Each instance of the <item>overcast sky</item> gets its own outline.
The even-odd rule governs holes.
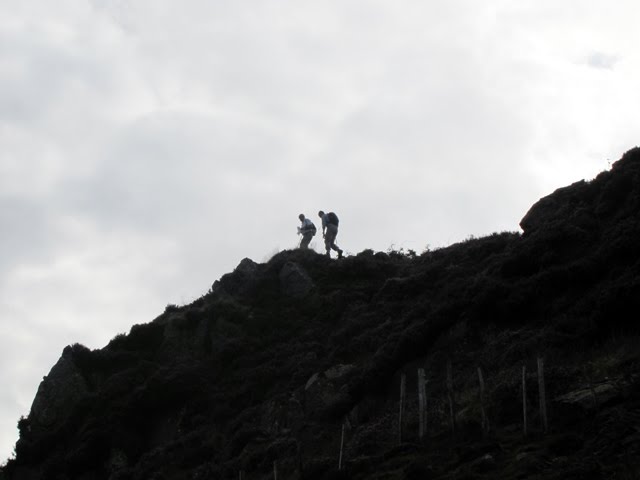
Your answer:
[[[639,142],[640,7],[636,0],[366,0],[55,0],[0,0],[0,421],[0,461],[10,456],[17,437],[16,420],[28,413],[39,383],[69,344],[77,342],[96,349],[135,324],[151,321],[170,303],[185,304],[206,293],[211,284],[247,256],[261,263],[278,251],[297,246],[297,215],[303,211],[315,221],[318,209],[334,210],[342,220],[337,243],[351,255],[367,248],[385,251],[392,245],[421,251],[498,231],[519,231],[518,222],[538,198],[580,179],[590,179]]]

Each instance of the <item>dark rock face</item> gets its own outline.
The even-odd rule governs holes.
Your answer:
[[[233,295],[247,295],[251,293],[255,287],[256,276],[259,268],[259,265],[249,258],[244,258],[232,273],[223,275],[219,281],[214,282],[212,289],[215,292],[224,292]]]
[[[534,204],[519,224],[527,236],[540,231],[549,234],[557,234],[558,230],[564,233],[573,231],[589,236],[600,231],[607,226],[622,219],[636,221],[632,213],[640,207],[640,147],[626,153],[621,160],[615,163],[610,171],[603,172],[590,182],[581,181],[558,190]]]
[[[67,420],[73,407],[88,394],[87,384],[80,371],[73,361],[70,348],[66,348],[61,357],[41,383],[32,405],[29,417],[31,431],[35,434],[41,433],[58,428]]]
[[[564,187],[537,202],[520,222],[524,233],[498,233],[416,255],[365,251],[337,262],[307,250],[284,251],[262,265],[247,259],[213,285],[211,292],[187,306],[171,306],[152,323],[133,326],[129,334],[115,337],[105,348],[91,351],[81,346],[68,347],[39,388],[29,417],[20,421],[16,457],[0,470],[0,479],[130,479],[239,478],[274,478],[274,464],[280,478],[398,478],[564,478],[640,478],[640,321],[640,149],[634,149],[596,178]],[[419,439],[418,367],[426,371],[426,438]],[[544,357],[549,432],[543,433],[537,357]],[[523,383],[525,390],[528,436],[523,435]],[[406,378],[404,403],[400,404],[400,378]],[[484,393],[479,392],[478,367],[483,371]],[[491,428],[488,432],[481,427],[485,415]],[[343,470],[337,471],[341,445]]]

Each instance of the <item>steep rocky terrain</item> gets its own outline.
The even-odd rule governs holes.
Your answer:
[[[308,251],[284,251],[262,265],[247,259],[213,285],[209,293],[188,306],[170,306],[151,323],[133,326],[129,334],[116,337],[103,349],[91,351],[81,345],[68,346],[39,389],[28,417],[20,420],[16,456],[0,472],[4,479],[194,479],[233,478],[474,479],[491,478],[640,479],[640,149],[634,149],[595,179],[564,187],[537,202],[521,221],[522,233],[499,233],[416,255],[412,252],[362,253],[336,261]],[[420,439],[418,369],[425,369],[426,425]],[[527,430],[524,434],[523,397],[526,401]],[[540,399],[543,379],[546,423]]]

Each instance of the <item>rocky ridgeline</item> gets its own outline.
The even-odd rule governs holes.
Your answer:
[[[246,259],[215,283],[207,294],[188,306],[171,306],[151,323],[133,326],[129,334],[116,336],[105,348],[92,351],[78,344],[64,348],[63,355],[40,385],[28,417],[20,420],[16,456],[1,470],[0,479],[36,479],[381,478],[390,479],[459,478],[636,478],[640,477],[640,361],[638,317],[640,310],[640,149],[634,149],[595,179],[564,187],[537,202],[521,221],[522,233],[498,233],[422,254],[366,251],[336,262],[310,251],[284,251],[262,265]]]

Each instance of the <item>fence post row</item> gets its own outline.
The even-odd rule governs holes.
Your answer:
[[[418,368],[417,372],[419,415],[419,436],[420,442],[428,433],[428,400],[426,390],[426,377],[424,368]],[[538,355],[537,362],[540,414],[544,433],[548,433],[548,422],[544,373],[544,358]],[[446,366],[446,384],[449,409],[450,423],[452,434],[455,434],[456,427],[453,396],[453,384],[452,361],[448,358]],[[490,425],[486,410],[485,385],[481,367],[477,367],[477,371],[480,388],[480,398],[483,433],[489,433]],[[399,418],[398,433],[399,444],[402,443],[405,398],[406,394],[406,374],[401,372],[400,382]],[[528,436],[527,391],[526,379],[527,369],[523,364],[521,385],[522,395],[523,435]],[[345,433],[347,418],[342,422],[338,470],[342,470],[343,465]],[[278,480],[277,461],[273,460],[273,480]],[[244,480],[244,471],[238,470],[238,480]],[[300,446],[298,446],[299,465],[301,463],[301,457]]]

